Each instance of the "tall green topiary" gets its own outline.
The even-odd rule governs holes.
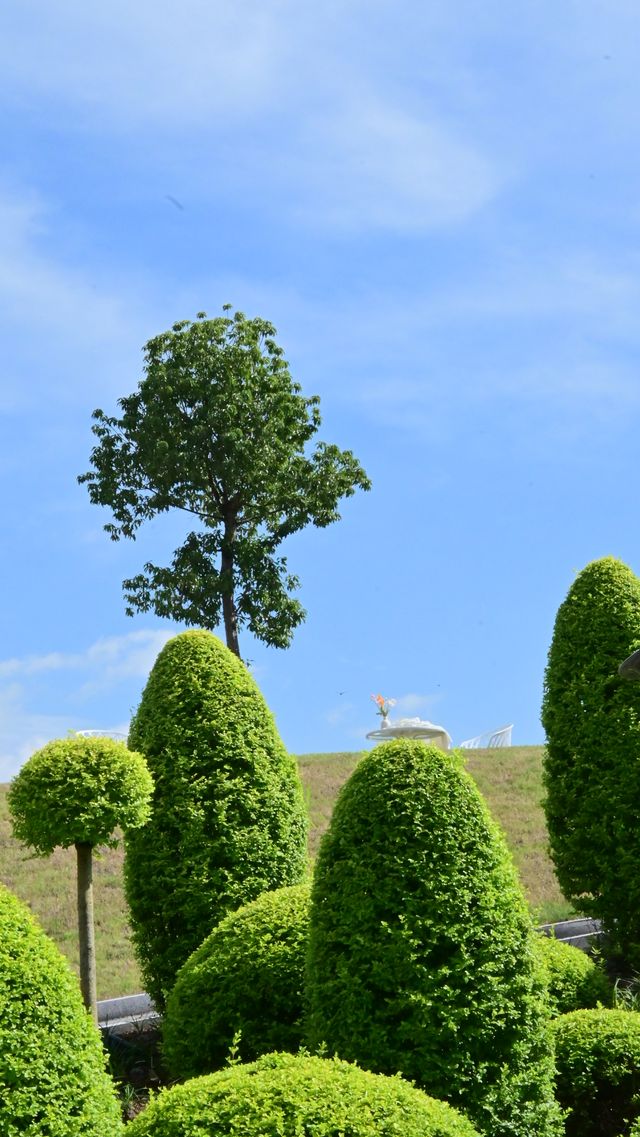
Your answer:
[[[615,944],[636,963],[640,962],[640,829],[637,822],[640,810],[640,697],[636,686],[618,678],[618,666],[640,643],[640,581],[627,566],[609,556],[591,563],[578,575],[557,614],[545,678],[542,719],[547,739],[544,773],[546,791],[545,812],[556,873],[563,892],[577,910],[602,919]]]
[[[181,966],[224,916],[264,892],[301,881],[306,868],[306,815],[296,762],[286,751],[262,695],[241,661],[208,631],[187,631],[168,641],[155,663],[130,728],[129,744],[144,753],[155,780],[152,818],[144,828],[126,837],[125,882],[136,948],[146,986],[158,1005],[162,1006]]]
[[[113,1084],[105,1069],[105,1057],[100,1037],[83,1004],[77,981],[61,953],[40,928],[25,906],[0,884],[0,1133],[5,1137],[116,1137],[121,1133],[120,1109]]]
[[[399,1071],[434,1096],[462,1109],[480,1130],[494,1137],[547,1137],[557,1131],[558,1117],[552,1090],[553,1065],[549,1042],[545,991],[526,905],[504,840],[459,757],[416,741],[398,740],[381,745],[362,760],[340,794],[316,863],[312,896],[310,942],[307,968],[308,1042],[387,1075]]]
[[[302,1045],[303,983],[309,919],[309,885],[305,883],[263,894],[249,904],[225,917],[204,942],[186,961],[168,998],[163,1023],[163,1058],[172,1076],[182,1080],[214,1071],[224,1065],[235,1037],[238,1058],[246,1062],[271,1051],[295,1051]]]
[[[479,1137],[471,1123],[448,1105],[432,1099],[399,1077],[381,1077],[339,1060],[288,1054],[270,1054],[249,1065],[237,1065],[205,1077],[196,1078],[160,1094],[127,1130],[128,1137],[297,1137]]]

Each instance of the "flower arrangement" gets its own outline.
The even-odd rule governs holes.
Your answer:
[[[377,713],[385,720],[388,716],[390,708],[396,704],[396,700],[386,698],[380,694],[372,694],[371,699],[376,703],[377,709]]]

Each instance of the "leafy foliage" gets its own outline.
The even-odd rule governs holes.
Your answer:
[[[559,1017],[553,1022],[556,1052],[557,1080],[557,1097],[563,1108],[569,1110],[565,1123],[567,1137],[626,1137],[631,1125],[640,1115],[640,1015],[629,1011],[609,1009],[576,1011]]]
[[[256,637],[273,646],[286,647],[306,613],[292,594],[299,584],[277,551],[284,538],[311,523],[322,528],[339,519],[338,502],[360,488],[369,489],[369,480],[352,453],[320,441],[310,457],[305,450],[320,426],[319,397],[305,398],[291,376],[271,323],[235,313],[210,320],[201,312],[195,321],[179,321],[172,329],[150,340],[145,347],[145,376],[133,395],[120,399],[121,418],[95,410],[93,432],[99,442],[91,454],[92,469],[78,479],[88,484],[91,502],[111,508],[115,521],[105,526],[112,539],[134,538],[142,522],[173,508],[199,519],[204,531],[190,533],[167,569],[146,563],[144,572],[124,582],[128,613],[150,610],[185,624],[214,628],[224,613],[228,647],[237,652],[237,626],[245,623]]]
[[[105,737],[81,737],[77,736],[50,742],[33,754],[12,782],[8,794],[8,803],[15,837],[41,856],[49,856],[57,846],[66,848],[77,843],[96,845],[115,845],[114,831],[118,826],[125,829],[142,825],[149,819],[153,785],[151,775],[143,756],[129,750],[124,744]]]
[[[599,1005],[611,1006],[613,998],[613,988],[604,970],[587,954],[571,944],[560,941],[551,936],[539,935],[536,939],[536,949],[543,965],[547,980],[549,1003],[554,1015],[564,1014],[579,1009],[593,1008]]]
[[[0,884],[0,1133],[5,1137],[113,1137],[121,1132],[120,1110],[110,1078],[105,1071],[105,1059],[99,1034],[83,1007],[78,984],[63,957],[33,919],[26,907]]]
[[[399,1071],[433,1095],[465,1110],[480,1130],[495,1136],[556,1133],[558,1116],[552,1094],[552,1060],[548,1039],[544,986],[526,906],[504,840],[469,775],[462,769],[461,758],[415,741],[399,740],[381,745],[363,759],[340,794],[315,866],[307,976],[309,1042],[383,1074]]]
[[[301,1055],[271,1054],[248,1066],[239,1065],[170,1089],[152,1102],[127,1130],[131,1137],[216,1137],[223,1134],[241,1133],[243,1137],[263,1137],[267,1134],[290,1137],[306,1134],[323,1137],[478,1137],[474,1128],[464,1117],[442,1102],[430,1098],[398,1077],[385,1077],[372,1074],[341,1061]]]
[[[240,660],[209,632],[191,630],[178,635],[165,645],[154,665],[130,729],[129,743],[144,753],[155,780],[152,818],[144,828],[125,835],[125,885],[132,918],[133,937],[148,992],[162,1005],[182,965],[224,916],[266,891],[300,882],[306,871],[306,815],[296,762],[285,750],[272,717],[256,685]]]
[[[614,944],[634,962],[640,961],[640,878],[637,867],[640,856],[640,830],[636,821],[640,812],[640,697],[636,686],[618,677],[618,666],[640,643],[640,581],[625,565],[610,556],[591,563],[578,575],[557,615],[546,670],[542,717],[547,739],[545,760],[546,814],[552,854],[560,886],[576,910],[601,918]]]
[[[302,1043],[303,979],[309,920],[309,885],[303,884],[267,893],[225,918],[182,967],[168,1000],[163,1022],[163,1056],[173,1076],[182,1080],[215,1070],[223,1065],[234,1039],[239,1033],[238,1054],[242,1061],[249,1061],[272,1050],[296,1051]]]

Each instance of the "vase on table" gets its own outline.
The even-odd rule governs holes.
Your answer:
[[[389,728],[391,724],[388,716],[384,714],[381,718],[380,729],[385,730]]]

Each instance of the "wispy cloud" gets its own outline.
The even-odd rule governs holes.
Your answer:
[[[56,107],[73,107],[75,123],[95,128],[97,119],[125,130],[152,122],[177,127],[210,123],[212,114],[237,117],[265,103],[282,69],[276,19],[283,4],[250,1],[240,6],[185,0],[178,9],[173,0],[144,0],[132,6],[123,0],[114,0],[108,5],[83,5],[74,0],[62,0],[53,8],[43,0],[25,0],[5,23],[0,41],[1,83],[8,95],[19,96],[21,103],[32,100],[50,111]]]
[[[304,218],[322,226],[346,230],[389,229],[400,232],[414,232],[465,220],[493,199],[506,182],[506,172],[429,107],[414,111],[377,95],[356,96],[348,92],[343,102],[324,118],[308,122],[309,144],[304,153],[306,192],[298,211]]]
[[[347,723],[353,718],[353,714],[356,709],[356,705],[348,701],[336,705],[329,709],[325,714],[325,720],[330,726],[339,727]]]
[[[408,717],[418,716],[422,712],[430,710],[442,700],[443,696],[439,693],[422,694],[410,692],[405,694],[398,696],[394,710],[394,714],[400,717],[404,715]]]
[[[64,737],[70,730],[99,729],[127,734],[128,720],[125,716],[132,686],[141,689],[162,647],[173,634],[174,630],[157,629],[135,631],[126,635],[101,638],[82,651],[70,653],[56,651],[0,661],[0,781],[10,779],[29,755],[53,738]],[[104,696],[110,692],[118,692],[119,709],[115,714],[105,711]],[[46,714],[31,708],[51,703],[52,689],[56,692],[56,702],[62,710]],[[91,697],[101,695],[97,703],[91,704]]]
[[[169,638],[176,633],[171,630],[158,629],[150,631],[135,631],[126,635],[101,638],[80,653],[52,652],[0,661],[0,679],[33,676],[49,672],[66,671],[80,671],[94,675],[101,686],[110,685],[132,677],[146,677],[160,651]]]
[[[38,405],[45,382],[49,406],[53,397],[61,402],[76,397],[80,387],[86,390],[88,370],[93,378],[130,352],[137,357],[142,339],[141,323],[132,312],[127,293],[100,287],[95,278],[89,279],[81,268],[68,264],[47,247],[50,234],[60,223],[52,206],[28,187],[0,185],[0,293],[1,325],[5,328],[8,347],[5,358],[2,401],[5,409],[27,408]],[[12,383],[12,344],[17,361]],[[51,386],[51,373],[56,369],[55,391]],[[29,383],[24,382],[24,368],[29,368]],[[139,313],[142,305],[139,299],[133,311]],[[41,352],[46,337],[46,362]],[[70,363],[70,344],[74,355]]]

